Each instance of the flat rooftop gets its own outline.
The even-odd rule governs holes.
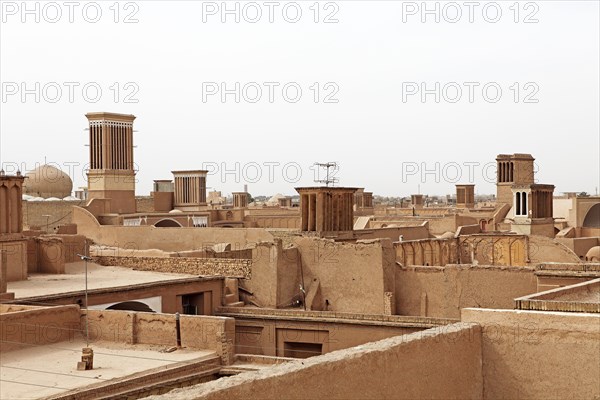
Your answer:
[[[22,281],[8,282],[8,292],[15,292],[15,299],[85,290],[85,265],[83,261],[65,264],[65,274],[30,274],[27,280]],[[127,287],[132,285],[180,279],[198,278],[194,275],[133,270],[129,268],[110,266],[102,266],[92,262],[88,262],[88,290],[118,287]]]
[[[169,346],[143,345],[139,344],[133,345],[112,342],[94,341],[91,345],[94,351],[94,370],[78,371],[76,367],[81,358],[82,348],[86,346],[85,341],[78,339],[62,342],[49,345],[37,346],[0,353],[0,399],[32,399],[55,395],[71,390],[140,372],[177,363],[207,359],[215,356],[214,352],[201,350],[179,349],[171,353],[163,352]]]
[[[515,299],[515,308],[525,310],[562,311],[600,313],[600,278],[591,280],[542,292],[537,293]]]

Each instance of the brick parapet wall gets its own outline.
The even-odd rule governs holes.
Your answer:
[[[116,256],[100,256],[93,259],[101,265],[108,266],[118,266],[132,268],[138,270],[158,272],[177,273],[205,276],[220,276],[249,279],[251,276],[251,270],[252,260],[248,259],[228,259],[206,258],[184,257],[138,257]]]
[[[454,319],[393,315],[370,314],[318,311],[290,310],[278,309],[226,307],[219,307],[217,310],[217,315],[228,316],[234,316],[242,318],[277,319],[302,319],[330,321],[345,323],[372,325],[390,325],[388,324],[429,328],[451,324],[458,321]]]
[[[600,263],[541,263],[536,266],[536,270],[549,271],[553,271],[557,270],[566,271],[597,272],[600,272]]]

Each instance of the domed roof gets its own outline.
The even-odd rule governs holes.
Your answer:
[[[596,262],[600,262],[600,246],[595,246],[591,248],[590,248],[587,253],[585,259],[586,257],[586,261]]]
[[[441,239],[445,239],[454,238],[455,234],[452,232],[446,231],[448,232],[443,233],[442,235],[438,236]]]
[[[284,198],[285,196],[279,193],[277,193],[268,200],[266,201],[267,205],[277,205],[279,204],[279,200],[280,198]]]
[[[58,168],[48,165],[43,165],[29,172],[25,176],[26,178],[24,184],[23,191],[25,194],[37,197],[48,198],[53,197],[61,199],[71,195],[73,183],[70,177]]]

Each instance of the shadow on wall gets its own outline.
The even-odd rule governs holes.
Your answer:
[[[105,309],[110,310],[135,311],[138,312],[156,312],[147,305],[141,302],[135,301],[128,301],[124,302],[117,303]]]
[[[600,228],[600,203],[593,205],[592,207],[587,213],[583,222],[583,227],[590,228]]]

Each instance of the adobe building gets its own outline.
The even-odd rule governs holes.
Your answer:
[[[249,194],[246,192],[234,192],[232,193],[233,197],[233,207],[236,208],[247,208],[248,206],[248,200]]]
[[[423,208],[424,204],[424,195],[420,194],[412,194],[411,197],[411,201],[413,208],[417,208],[418,209]]]
[[[283,196],[285,197],[280,197],[278,200],[280,208],[281,207],[292,207],[292,198],[289,196]]]
[[[534,184],[534,159],[531,154],[523,154],[517,153],[511,155],[501,154],[496,157],[497,165],[497,203],[512,204],[513,200],[512,185],[529,185]]]
[[[474,190],[475,184],[456,184],[456,208],[474,208],[475,202],[474,194]]]
[[[302,187],[296,189],[300,196],[301,222],[301,230],[307,232],[329,232],[352,231],[354,222],[353,211],[353,199],[356,188],[332,187]]]
[[[217,206],[221,206],[225,205],[227,201],[226,197],[223,196],[221,191],[214,190],[209,192],[208,191],[207,202],[210,205]]]
[[[355,211],[359,208],[363,207],[363,198],[364,188],[358,188],[356,192],[354,194],[354,201]]]
[[[354,207],[356,211],[367,209],[373,209],[373,192],[365,192],[363,188],[359,188],[354,195]]]
[[[3,254],[3,262],[2,269],[5,271],[0,278],[4,282],[1,286],[7,282],[27,279],[27,240],[23,235],[22,195],[24,178],[18,171],[16,175],[6,175],[3,170],[0,170],[0,250]]]
[[[380,209],[383,214],[364,217],[363,229],[354,224],[356,188],[324,187],[299,187],[301,208],[281,210],[276,199],[272,207],[248,208],[246,191],[234,193],[234,208],[209,207],[206,203],[206,171],[175,171],[175,182],[155,181],[153,196],[172,193],[174,209],[134,214],[104,215],[73,206],[74,218],[97,244],[90,272],[105,283],[90,290],[91,320],[116,340],[156,345],[152,351],[180,346],[210,350],[213,390],[217,398],[271,397],[340,398],[395,398],[402,395],[413,398],[537,398],[560,397],[595,398],[600,395],[597,296],[599,283],[526,299],[531,294],[600,277],[600,266],[581,262],[574,252],[543,235],[552,224],[552,185],[516,184],[514,159],[501,175],[512,182],[498,182],[510,191],[509,202],[492,207],[460,210],[450,207],[424,207],[416,214],[413,209]],[[81,276],[43,281],[44,296],[31,279],[28,292],[14,285],[18,303],[63,304],[65,308],[31,311],[26,319],[68,310],[75,325],[82,320],[78,304],[83,297]],[[175,367],[154,372],[149,386],[168,392],[168,379],[182,387],[206,380],[197,367]],[[125,378],[118,384],[105,380],[102,395],[123,395],[150,389],[128,386]],[[289,363],[281,368],[221,381],[219,376],[244,372],[261,364]],[[481,232],[480,220],[506,221],[504,232]],[[170,395],[176,398],[202,398],[210,384]],[[1,320],[21,324],[24,310],[11,309],[0,316]],[[536,326],[523,333],[532,339],[515,341],[514,332],[529,324]],[[559,305],[561,313],[537,312],[535,300],[542,307]],[[78,289],[50,293],[51,285],[68,285],[67,280]],[[122,335],[113,335],[110,329],[122,321],[130,321]],[[136,245],[135,250],[119,255],[123,248],[109,248],[114,243]],[[385,217],[399,225],[371,225],[375,217]],[[359,199],[362,210],[370,202],[364,189]],[[471,204],[470,187],[464,187],[464,206]],[[413,195],[413,206],[423,206],[423,195]],[[516,234],[508,229],[528,229],[536,234]],[[587,253],[590,261],[598,260],[598,248]],[[168,315],[177,312],[181,314],[215,314],[207,317]],[[37,353],[28,359],[34,366],[40,363]],[[71,369],[56,370],[62,379]],[[542,361],[547,368],[534,370]],[[310,358],[301,362],[288,358]],[[515,214],[505,218],[509,208]],[[296,219],[300,225],[286,225]],[[141,382],[137,374],[130,381]]]
[[[22,200],[23,183],[26,178],[19,173],[15,176],[9,175],[5,175],[4,171],[0,171],[0,234],[6,237],[11,236],[19,236],[22,232]]]
[[[511,231],[523,234],[544,236],[553,238],[556,232],[555,231],[553,213],[553,199],[554,185],[540,184],[534,184],[530,185],[513,185],[511,189],[513,194],[513,221],[511,225]]]
[[[572,192],[561,197],[554,197],[553,202],[553,210],[556,218],[562,221],[564,228],[569,228],[568,237],[583,237],[600,236],[600,196],[578,196]]]
[[[373,192],[363,192],[363,207],[366,208],[372,208],[373,206]]]
[[[174,205],[174,185],[172,180],[154,180],[153,188],[153,192],[150,194],[153,198],[154,210],[156,212],[168,212],[172,210]]]
[[[136,117],[131,115],[103,112],[86,113],[89,122],[90,166],[88,173],[88,199],[110,199],[107,211],[111,213],[132,213],[136,212],[135,189],[135,174],[133,156],[133,122]]]

